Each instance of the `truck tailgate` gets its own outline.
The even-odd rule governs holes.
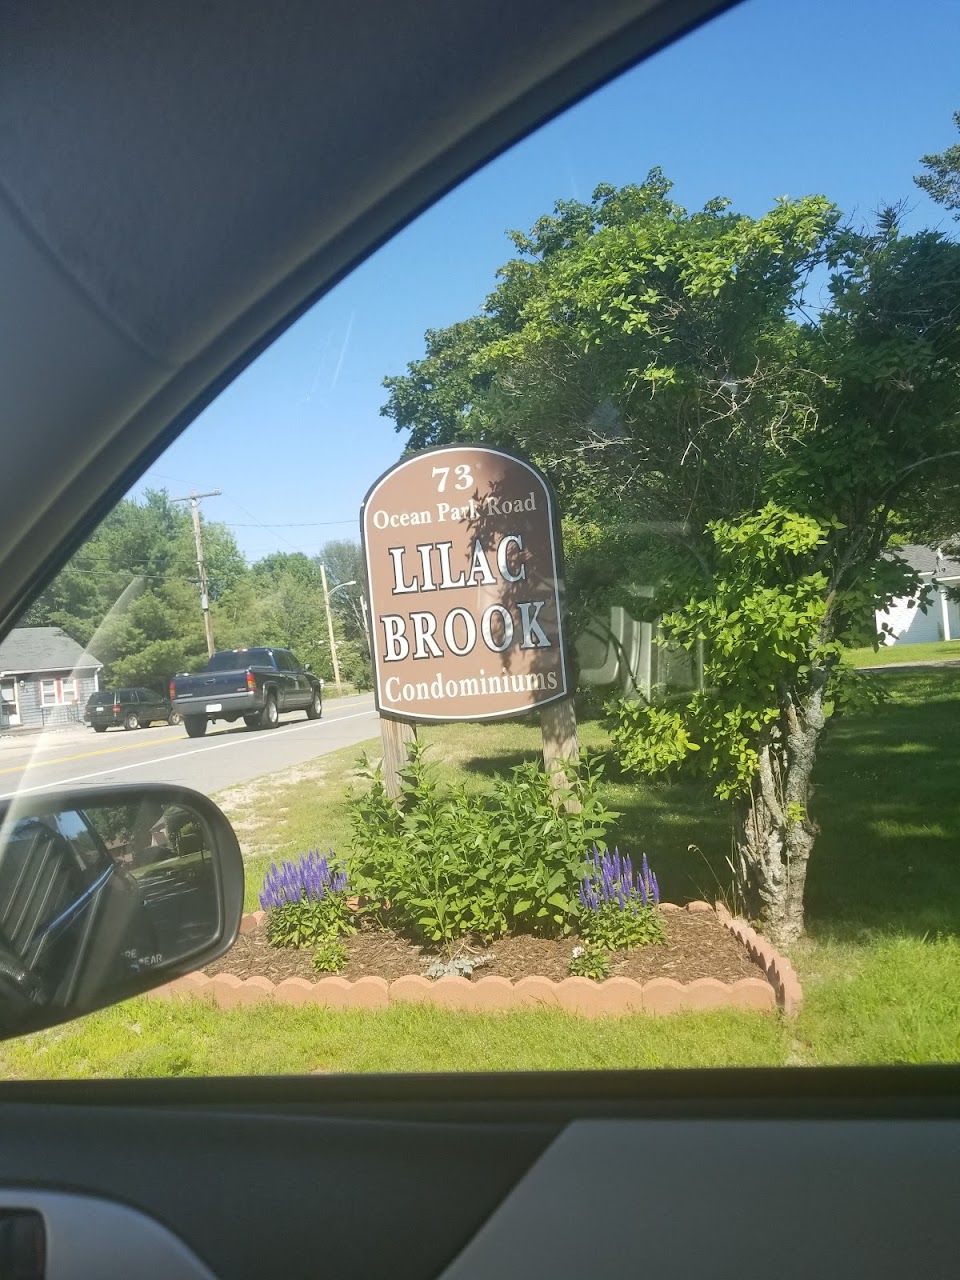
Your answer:
[[[242,670],[175,677],[173,681],[174,689],[174,700],[182,697],[215,699],[220,695],[247,693],[247,669]]]

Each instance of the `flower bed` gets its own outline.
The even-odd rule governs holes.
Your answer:
[[[204,972],[187,975],[157,990],[156,996],[193,995],[205,997],[224,1008],[264,1001],[337,1007],[378,1008],[397,1002],[431,1003],[448,1008],[489,1011],[541,1006],[554,1007],[588,1016],[645,1012],[654,1014],[723,1008],[796,1012],[803,996],[791,965],[745,923],[731,917],[723,908],[696,901],[685,908],[661,904],[666,936],[663,942],[634,951],[613,954],[611,976],[601,982],[584,977],[562,977],[579,942],[575,936],[558,939],[510,937],[464,954],[490,956],[468,976],[427,977],[436,956],[386,930],[362,930],[343,941],[350,958],[345,976],[317,977],[305,952],[270,948],[265,938],[265,912],[244,915],[237,944],[222,960]]]

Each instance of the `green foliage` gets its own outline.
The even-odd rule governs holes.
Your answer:
[[[301,949],[315,946],[341,935],[355,932],[350,913],[342,894],[329,894],[321,899],[307,899],[270,908],[267,912],[265,929],[268,943],[276,948],[294,948]]]
[[[147,685],[161,690],[175,672],[203,668],[207,655],[199,598],[194,538],[189,513],[182,504],[172,503],[164,491],[148,491],[143,500],[123,499],[79,550],[25,615],[25,625],[58,625],[105,663],[101,685]],[[318,561],[300,553],[275,553],[248,567],[229,528],[215,521],[203,520],[203,536],[215,640],[220,649],[265,643],[288,648],[326,679],[333,677]],[[344,678],[361,686],[369,684],[369,664],[356,588],[333,596],[335,630]],[[321,550],[334,581],[363,580],[359,545],[334,541]]]
[[[954,213],[954,217],[960,219],[960,143],[955,143],[939,153],[928,154],[921,157],[921,163],[928,172],[913,179],[919,187],[925,191],[932,199]],[[960,130],[960,111],[955,111],[953,115],[954,124]]]
[[[597,187],[590,202],[561,201],[527,233],[512,234],[516,256],[504,265],[480,315],[427,335],[425,357],[387,381],[385,412],[415,447],[465,440],[509,441],[547,469],[560,494],[571,548],[570,594],[575,618],[623,599],[623,583],[651,582],[672,644],[706,653],[705,687],[681,704],[621,707],[616,728],[618,752],[627,768],[663,776],[685,769],[708,776],[718,796],[751,806],[763,794],[754,848],[738,824],[738,864],[765,876],[767,863],[755,853],[776,827],[815,838],[806,792],[824,718],[860,694],[836,672],[843,644],[863,640],[875,610],[920,586],[904,565],[881,554],[898,540],[943,541],[960,525],[960,314],[956,306],[960,245],[935,231],[901,236],[897,209],[883,210],[875,227],[856,228],[822,194],[778,202],[760,217],[744,216],[718,197],[692,213],[676,202],[664,174],[654,168],[641,185]],[[953,207],[957,166],[953,150],[926,159],[931,194]],[[813,310],[805,293],[810,277],[829,271],[828,305]],[[801,806],[803,822],[792,823],[784,806]],[[803,876],[799,846],[791,878]]]
[[[714,521],[707,526],[713,542],[714,576],[709,580],[690,578],[686,603],[663,616],[662,627],[669,642],[689,650],[701,644],[705,652],[704,689],[691,695],[683,704],[664,707],[622,701],[613,711],[612,736],[623,768],[646,776],[667,775],[686,765],[709,777],[718,796],[729,799],[749,793],[759,770],[760,756],[788,708],[802,706],[812,689],[831,692],[824,712],[859,704],[874,695],[874,686],[839,666],[843,650],[837,635],[843,624],[837,615],[854,607],[831,590],[825,561],[832,537],[844,532],[837,522],[820,521],[771,502],[754,514],[735,521]],[[868,570],[853,597],[857,609],[872,605],[878,576],[902,591],[909,575],[902,565],[888,563]]]
[[[580,976],[600,982],[610,976],[611,960],[609,952],[603,943],[591,942],[586,945],[575,947],[568,967],[571,976]]]
[[[608,825],[617,815],[605,808],[599,797],[600,766],[585,759],[578,768],[569,768],[563,803],[543,770],[531,763],[516,766],[509,775],[496,778],[491,789],[481,796],[471,795],[461,786],[441,786],[418,747],[403,774],[402,802],[395,806],[386,795],[379,772],[370,775],[370,786],[352,801],[354,845],[350,879],[365,897],[384,904],[383,911],[393,924],[448,947],[467,933],[490,939],[510,929],[548,934],[568,932],[575,924],[578,909],[577,888],[590,845],[602,841]]]
[[[663,941],[666,935],[663,919],[656,907],[639,907],[625,909],[614,903],[602,905],[597,911],[582,911],[580,919],[580,934],[591,944],[610,951],[626,950]]]
[[[699,744],[692,740],[685,724],[683,714],[678,710],[646,704],[636,699],[622,699],[610,708],[611,739],[620,764],[626,771],[651,776],[670,773],[673,769],[683,764],[690,752],[699,751]]]
[[[349,954],[344,944],[335,938],[329,936],[318,944],[313,954],[312,963],[315,970],[321,973],[340,973],[346,968],[349,961]]]

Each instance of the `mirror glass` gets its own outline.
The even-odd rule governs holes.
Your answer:
[[[143,792],[122,796],[23,801],[10,807],[0,820],[0,1034],[51,1022],[159,984],[162,974],[204,953],[223,935],[220,882],[216,835],[200,808],[178,796],[157,798]]]

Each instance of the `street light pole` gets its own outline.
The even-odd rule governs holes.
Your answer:
[[[334,675],[338,696],[342,696],[342,684],[334,631],[332,614],[330,602],[330,593],[328,587],[326,570],[324,564],[320,563],[319,567],[320,571],[330,646]]]
[[[208,653],[208,657],[212,657],[215,649],[209,603],[209,595],[203,551],[202,529],[200,517],[200,501],[206,497],[220,496],[220,489],[202,493],[192,492],[188,496],[170,499],[174,502],[189,502],[191,509],[201,600],[201,605]]]
[[[371,643],[367,601],[365,595],[361,593],[360,600],[360,605],[362,614],[363,630],[366,646],[368,650],[368,657],[372,660],[372,648]]]

